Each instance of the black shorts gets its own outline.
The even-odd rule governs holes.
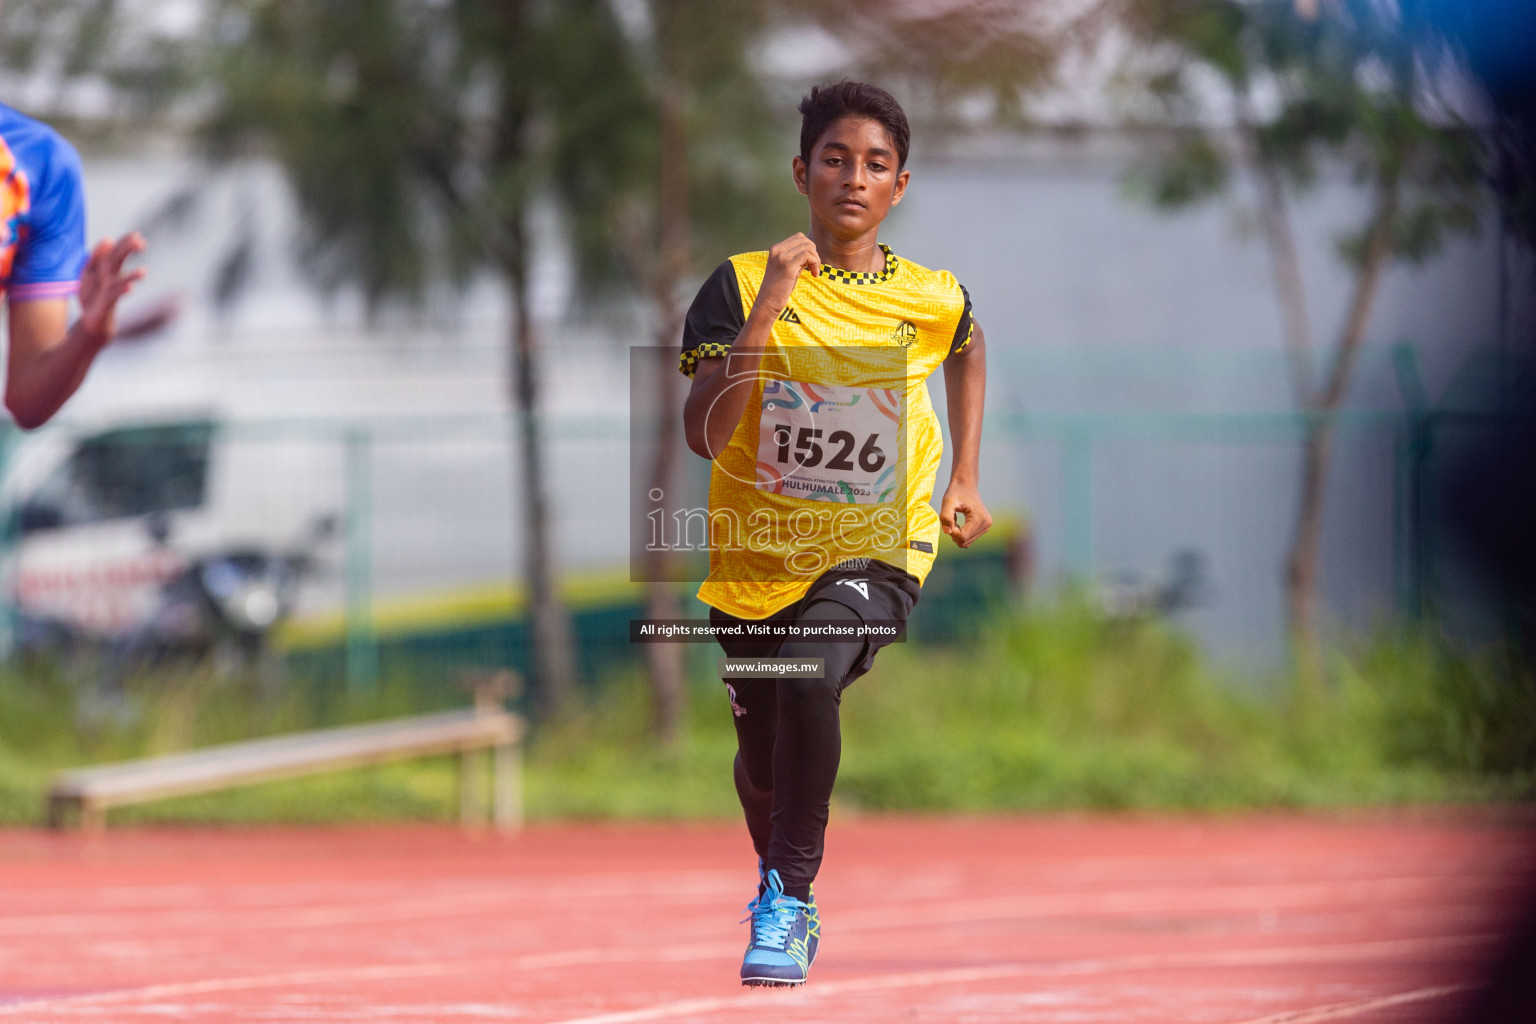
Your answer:
[[[763,619],[744,620],[712,607],[709,620],[716,626],[750,622],[796,622],[803,611],[818,601],[834,601],[850,609],[864,621],[893,621],[905,624],[920,595],[921,585],[916,577],[883,561],[870,559],[864,567],[837,566],[820,575],[799,600]],[[735,637],[720,637],[719,642],[728,658],[775,657],[784,641],[780,639],[746,639]],[[878,650],[892,641],[877,637],[863,639],[864,649],[843,683],[844,687],[870,670]]]

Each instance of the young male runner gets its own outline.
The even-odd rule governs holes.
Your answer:
[[[711,564],[698,596],[711,606],[714,625],[739,631],[720,641],[728,657],[822,659],[821,678],[726,678],[738,739],[735,782],[759,861],[760,887],[748,910],[753,927],[740,978],[747,985],[801,985],[816,954],[821,926],[811,887],[821,861],[829,804],[840,756],[839,708],[842,689],[870,668],[883,639],[753,638],[746,626],[796,626],[809,633],[879,621],[905,622],[932,563],[941,530],[966,548],[992,524],[976,486],[985,379],[984,340],[965,291],[951,274],[913,264],[878,242],[879,225],[908,188],[909,125],[899,104],[882,88],[844,81],[812,90],[801,104],[800,154],[793,159],[794,184],[809,199],[810,227],[766,251],[732,256],[704,283],[686,318],[680,369],[694,378],[683,416],[689,447],[712,462],[710,492]],[[954,451],[953,471],[938,514],[929,504],[943,444],[925,381],[943,363]]]
[[[146,247],[137,233],[101,242],[87,255],[80,159],[72,147],[55,130],[0,103],[0,290],[8,293],[8,348],[5,404],[21,428],[32,429],[47,421],[79,387],[96,355],[116,334],[116,304],[146,272],[123,270],[125,260]],[[78,293],[81,315],[70,325],[70,299]]]

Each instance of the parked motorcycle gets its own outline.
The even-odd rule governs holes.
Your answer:
[[[98,662],[108,690],[119,690],[123,681],[133,673],[164,665],[210,663],[220,675],[264,665],[274,628],[294,611],[300,585],[320,568],[315,550],[337,533],[334,516],[317,518],[308,537],[285,552],[245,547],[182,561],[158,587],[151,609],[127,631],[115,636],[87,636],[77,627],[61,620],[22,617],[17,635],[24,654],[77,656],[83,653]],[[151,516],[147,525],[158,547],[164,548],[170,538],[166,520]]]

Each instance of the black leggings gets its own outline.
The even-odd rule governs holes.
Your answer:
[[[780,657],[823,658],[824,678],[742,679],[731,682],[738,711],[734,716],[739,748],[734,767],[735,782],[755,849],[768,869],[777,869],[788,895],[805,901],[821,864],[830,802],[841,754],[839,710],[841,693],[853,668],[865,654],[864,642],[798,641],[786,640],[773,651],[741,651],[739,656],[760,656],[771,653]],[[799,623],[860,622],[859,614],[839,602],[815,599],[795,618]]]

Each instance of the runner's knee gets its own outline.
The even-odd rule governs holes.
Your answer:
[[[772,758],[770,749],[766,757],[746,758],[739,749],[734,762],[733,769],[738,791],[754,797],[765,797],[771,795],[773,788]]]
[[[824,675],[818,679],[780,679],[778,699],[805,702],[829,699],[837,703],[848,675],[863,653],[863,642],[850,636],[841,639],[819,638],[786,642],[780,649],[779,656],[822,660]],[[816,601],[799,617],[798,624],[803,626],[830,625],[855,628],[863,622],[857,613],[841,603],[830,601]]]
[[[780,710],[799,711],[838,703],[841,680],[840,676],[835,679],[830,671],[824,678],[787,678],[777,681]],[[821,656],[822,652],[814,656]]]

